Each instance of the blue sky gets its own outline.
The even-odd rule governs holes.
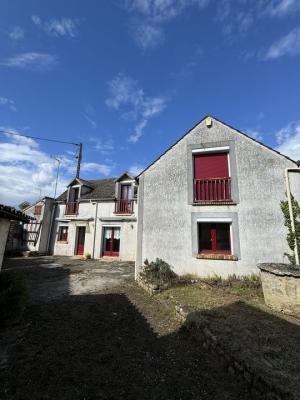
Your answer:
[[[206,114],[211,114],[296,159],[300,159],[300,0],[105,0],[73,1],[8,0],[3,2],[0,17],[0,122],[1,129],[42,137],[83,143],[82,178],[89,179],[117,176],[126,169],[136,174],[173,143]],[[0,202],[15,205],[24,200],[34,201],[40,196],[53,195],[56,167],[55,156],[62,160],[59,184],[60,192],[74,175],[75,159],[75,146],[53,144],[5,135],[0,135]]]

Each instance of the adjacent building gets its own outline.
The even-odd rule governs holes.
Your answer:
[[[55,212],[52,242],[53,254],[69,256],[89,256],[93,258],[107,257],[135,261],[137,225],[137,187],[135,179],[126,172],[117,178],[93,180],[85,180],[76,178],[69,184],[67,189],[62,195],[58,197]]]

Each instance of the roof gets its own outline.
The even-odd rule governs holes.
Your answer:
[[[47,199],[54,200],[54,198],[47,196],[45,196],[41,198],[35,202],[26,207],[22,210],[23,212],[31,208],[40,202],[41,202]]]
[[[241,131],[228,124],[217,118],[211,115],[206,115],[191,128],[181,137],[172,145],[157,158],[142,171],[136,178],[137,179],[147,170],[153,165],[163,156],[185,137],[194,129],[207,118],[210,117],[217,121],[218,122],[234,130],[240,134],[259,144],[273,152],[274,152],[283,157],[294,163],[298,166],[298,163],[294,160],[274,149],[257,140]]]
[[[13,207],[0,204],[0,218],[4,218],[10,220],[15,220],[25,222],[29,222],[30,218],[31,217],[29,217],[21,211],[17,210]]]
[[[115,178],[107,178],[109,179],[85,180],[80,179],[81,183],[93,189],[89,192],[81,195],[79,199],[96,199],[107,200],[114,199],[115,195]],[[67,190],[61,194],[56,200],[61,201],[67,200]]]

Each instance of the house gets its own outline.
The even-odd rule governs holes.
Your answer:
[[[160,257],[174,267],[174,271],[179,274],[190,273],[205,276],[216,274],[225,277],[232,274],[241,275],[257,272],[256,265],[261,262],[283,262],[285,252],[289,252],[286,240],[287,229],[284,224],[280,201],[286,199],[285,170],[299,168],[296,162],[217,119],[209,116],[203,119],[141,173],[137,178],[139,183],[136,274],[138,274],[145,259],[152,260]],[[300,197],[300,174],[295,174],[290,179],[291,192],[299,201]]]
[[[2,266],[4,251],[5,251],[7,239],[11,221],[28,222],[30,218],[20,211],[18,211],[14,208],[9,206],[7,206],[0,204],[0,272]]]
[[[137,214],[137,188],[135,178],[125,172],[118,178],[90,180],[76,178],[69,184],[66,191],[57,198],[54,219],[51,245],[54,255],[77,256],[89,255],[93,258],[105,257],[131,261],[135,261]]]
[[[30,221],[22,225],[22,229],[20,235],[20,241],[17,247],[22,250],[28,251],[37,252],[41,254],[47,254],[50,249],[50,242],[51,238],[52,224],[54,204],[55,199],[48,197],[44,197],[31,205],[25,208],[23,212],[30,217]]]

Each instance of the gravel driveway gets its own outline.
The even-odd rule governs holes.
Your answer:
[[[27,258],[10,258],[5,260],[4,267],[5,270],[16,270],[21,271],[26,275],[29,285],[32,301],[38,301],[44,299],[54,299],[63,295],[79,295],[95,293],[118,286],[126,281],[134,279],[134,262],[126,262],[103,260],[84,260],[76,258],[53,256],[43,256],[45,257]]]

